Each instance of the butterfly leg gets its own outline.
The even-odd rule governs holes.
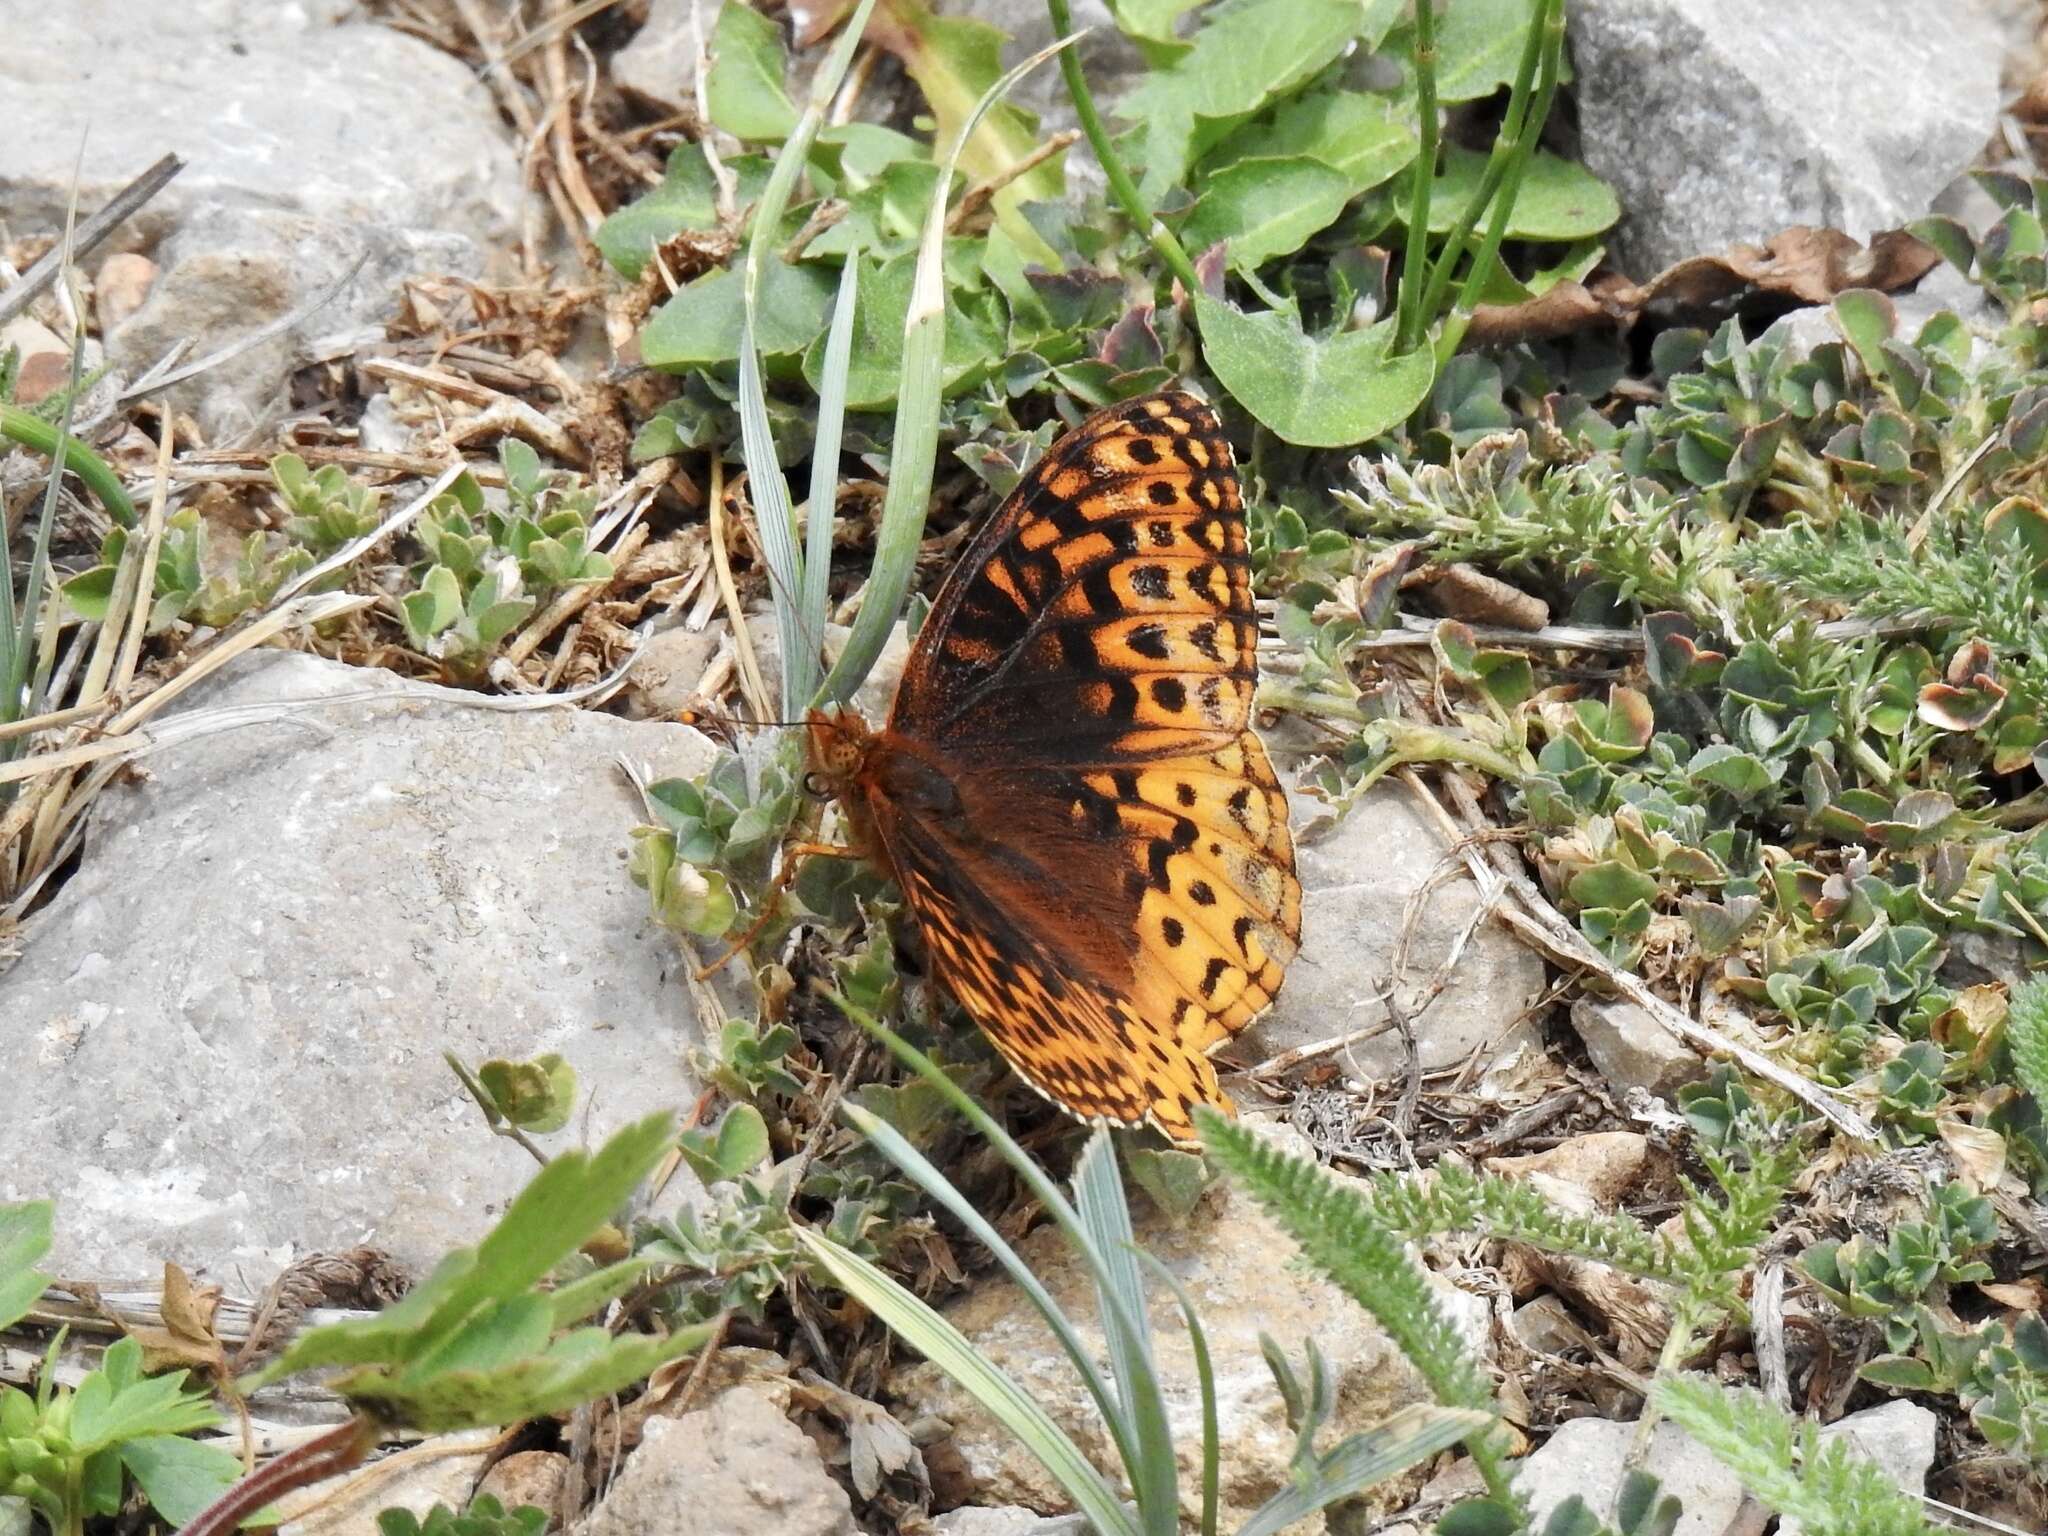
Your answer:
[[[770,887],[763,895],[757,916],[745,932],[713,960],[697,968],[694,974],[698,981],[707,979],[748,948],[771,919],[804,860],[811,857],[862,858],[861,852],[853,847],[809,841],[792,843],[785,849],[780,868]]]

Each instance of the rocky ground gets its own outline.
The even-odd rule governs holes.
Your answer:
[[[57,1272],[118,1287],[146,1283],[166,1259],[247,1299],[309,1255],[371,1246],[412,1270],[481,1233],[532,1168],[519,1146],[487,1135],[442,1057],[564,1055],[584,1083],[589,1140],[659,1105],[690,1107],[708,1087],[694,1063],[734,999],[687,983],[682,954],[627,876],[626,835],[640,815],[633,781],[696,774],[711,760],[705,737],[664,717],[734,657],[731,636],[684,571],[639,613],[657,634],[608,707],[510,711],[390,672],[264,649],[233,663],[179,708],[250,708],[256,724],[168,742],[99,796],[74,863],[21,921],[0,987],[0,1198],[59,1197]],[[0,88],[13,129],[0,137],[0,233],[22,242],[50,235],[72,195],[89,211],[166,151],[186,168],[82,264],[94,275],[107,401],[152,370],[240,350],[156,397],[201,449],[179,490],[247,475],[342,374],[368,396],[348,442],[400,464],[423,453],[436,425],[387,360],[418,367],[421,310],[481,284],[478,331],[605,279],[562,234],[546,127],[443,46],[483,5],[80,0],[63,8],[0,0]],[[1939,207],[1983,219],[1962,171],[1982,150],[2031,58],[2036,7],[1895,0],[1574,0],[1572,94],[1582,158],[1621,194],[1620,258],[1638,276],[1800,223],[1867,237]],[[1489,917],[1442,830],[1403,786],[1388,782],[1302,848],[1306,940],[1280,1004],[1239,1053],[1254,1075],[1239,1100],[1285,1135],[1338,1136],[1348,1090],[1397,1076],[1407,1056],[1378,998],[1407,932],[1402,988],[1418,1070],[1453,1107],[1546,1105],[1533,1137],[1484,1149],[1566,1201],[1598,1202],[1661,1157],[1659,1107],[1704,1064],[1629,1004],[1551,1001],[1555,968]],[[1223,1196],[1151,1235],[1209,1315],[1224,1403],[1226,1514],[1251,1508],[1284,1478],[1289,1438],[1259,1356],[1258,1331],[1317,1335],[1335,1370],[1346,1422],[1369,1423],[1419,1389],[1382,1335],[1318,1281],[1277,1268],[1277,1237],[1246,1202]],[[677,1499],[711,1512],[706,1536],[817,1536],[856,1528],[843,1476],[857,1436],[808,1383],[762,1368],[674,1420],[655,1414],[584,1533],[655,1531]],[[890,1405],[918,1436],[951,1533],[1044,1531],[1042,1474],[927,1367],[907,1362],[890,1379]],[[600,41],[559,61],[574,78],[630,92],[650,116],[691,103],[692,4],[659,0],[614,6]],[[1475,1252],[1442,1269],[1444,1287],[1500,1369],[1570,1346],[1573,1323],[1556,1309],[1491,1290]],[[466,1496],[485,1462],[481,1448],[452,1447],[285,1526],[287,1533],[368,1533],[376,1510]],[[1534,1451],[1522,1476],[1542,1504],[1618,1469],[1631,1424],[1579,1419]],[[1740,1488],[1668,1425],[1654,1456],[1697,1536],[1743,1528]],[[949,1304],[956,1325],[1027,1378],[1047,1347],[1005,1285],[982,1282]],[[1937,1453],[1933,1414],[1899,1403],[1839,1424],[1915,1489]],[[601,304],[562,328],[556,365],[594,392],[613,387]],[[536,1451],[495,1465],[484,1486],[549,1503],[568,1462]],[[1045,19],[1023,0],[969,6],[1034,45]],[[56,338],[27,313],[0,330],[34,368]],[[1085,55],[1105,94],[1136,59],[1114,39]],[[1272,1060],[1316,1064],[1310,1089],[1257,1086]],[[1086,1283],[1043,1248],[1052,1291]],[[1086,1407],[1047,1390],[1045,1407],[1079,1425]],[[1597,1105],[1628,1129],[1578,1136]],[[1057,120],[1064,107],[1048,71],[1036,104]],[[0,474],[15,485],[38,467],[19,454]],[[320,700],[280,718],[254,706]]]

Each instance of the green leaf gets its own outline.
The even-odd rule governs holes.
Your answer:
[[[557,1053],[546,1053],[529,1061],[487,1060],[477,1069],[476,1077],[489,1094],[493,1105],[506,1120],[525,1130],[545,1134],[563,1128],[574,1108],[577,1084],[576,1071]]]
[[[1119,29],[1127,36],[1140,42],[1176,52],[1188,46],[1175,35],[1175,23],[1180,16],[1200,4],[1202,0],[1108,0],[1108,8]]]
[[[1363,443],[1397,425],[1427,396],[1434,377],[1434,360],[1426,349],[1390,360],[1386,355],[1393,338],[1393,321],[1327,338],[1308,337],[1292,312],[1245,313],[1225,301],[1197,293],[1195,300],[1205,362],[1234,399],[1257,419],[1289,443],[1311,447],[1340,447]]]
[[[1452,104],[1483,98],[1513,83],[1537,0],[1451,0],[1448,5],[1438,4],[1434,39],[1437,52],[1436,92],[1439,103]],[[1413,25],[1405,25],[1385,50],[1412,69]]]
[[[66,601],[76,614],[87,620],[102,621],[107,618],[118,569],[114,564],[101,564],[61,582],[61,590]]]
[[[777,142],[786,139],[797,123],[797,112],[785,89],[786,56],[779,27],[738,0],[727,0],[720,10],[710,47],[711,61],[705,80],[705,107],[714,124],[744,141]]]
[[[241,1461],[216,1444],[177,1436],[163,1435],[129,1439],[118,1447],[119,1458],[156,1511],[175,1526],[186,1524],[242,1477]]]
[[[1197,151],[1198,134],[1214,138],[1319,73],[1358,38],[1365,49],[1375,47],[1404,6],[1405,0],[1249,0],[1219,9],[1191,40],[1191,47],[1165,67],[1151,72],[1116,106],[1118,115],[1139,125],[1144,194],[1155,202],[1184,176]]]
[[[1574,875],[1566,887],[1571,899],[1581,907],[1625,911],[1638,903],[1653,903],[1660,892],[1655,880],[1617,861],[1610,860],[1595,865]]]
[[[1531,156],[1504,233],[1508,239],[1576,241],[1598,234],[1619,221],[1619,203],[1611,187],[1576,162],[1540,151]],[[1487,161],[1487,155],[1451,145],[1445,149],[1443,169],[1432,188],[1429,225],[1433,234],[1449,234],[1468,200],[1478,189]],[[1479,220],[1483,227],[1492,212],[1491,204]]]
[[[930,105],[936,125],[934,142],[946,146],[973,116],[982,96],[1002,77],[1003,33],[990,23],[970,16],[936,16],[924,0],[892,0],[872,26],[876,40],[896,53]],[[962,147],[958,165],[975,181],[1006,175],[1038,146],[1037,118],[1020,108],[998,102],[981,117]],[[1061,198],[1065,188],[1061,157],[1056,156],[1008,184],[993,200],[1000,220],[1018,241],[1038,250],[1037,238],[1019,212],[1025,201]]]
[[[1169,1223],[1177,1227],[1184,1224],[1214,1180],[1205,1160],[1198,1154],[1171,1148],[1152,1148],[1133,1146],[1125,1152],[1125,1159],[1130,1175]]]
[[[1308,156],[1343,174],[1354,194],[1383,183],[1412,162],[1419,148],[1412,105],[1397,98],[1349,91],[1314,92],[1277,107],[1269,120],[1252,123],[1233,134],[1204,161],[1210,174],[1246,161]]]
[[[454,1250],[402,1300],[373,1317],[328,1325],[303,1334],[285,1353],[246,1382],[245,1393],[304,1370],[328,1366],[396,1365],[427,1357],[469,1323],[535,1284],[600,1228],[673,1144],[673,1116],[662,1112],[621,1129],[593,1154],[576,1149],[558,1154],[533,1178],[478,1247]],[[347,1393],[352,1378],[343,1378],[335,1387]]]
[[[1330,1451],[1314,1459],[1311,1478],[1302,1480],[1303,1468],[1297,1464],[1294,1482],[1269,1498],[1239,1530],[1238,1536],[1272,1536],[1312,1517],[1316,1512],[1393,1477],[1422,1460],[1483,1431],[1493,1421],[1490,1413],[1425,1404],[1410,1404],[1369,1430],[1347,1437]]]
[[[674,372],[730,364],[739,358],[743,323],[742,276],[736,268],[720,268],[674,293],[648,321],[641,334],[642,360],[650,366]],[[764,267],[756,341],[764,356],[786,356],[801,353],[824,330],[837,282],[832,269],[816,263],[787,264],[776,258]]]
[[[1297,251],[1310,237],[1336,220],[1353,193],[1352,183],[1342,172],[1313,157],[1297,157],[1241,160],[1213,174],[1181,230],[1182,241],[1196,252],[1227,240],[1230,267],[1239,272],[1253,271],[1268,260]]]
[[[52,1240],[53,1204],[48,1200],[0,1206],[0,1331],[12,1326],[35,1304],[50,1279],[33,1267],[48,1253]]]
[[[181,1370],[154,1377],[139,1378],[141,1346],[130,1336],[109,1347],[101,1368],[85,1376],[71,1400],[70,1441],[75,1454],[90,1455],[136,1437],[152,1435],[178,1435],[219,1422],[207,1397],[185,1389],[186,1372]]]
[[[908,250],[875,268],[864,263],[859,279],[845,399],[849,410],[887,410],[895,405],[901,379],[908,315],[915,283],[918,254]],[[943,390],[952,390],[1001,356],[1003,339],[975,313],[960,306],[960,294],[948,288],[940,379]],[[821,334],[811,344],[802,362],[806,380],[816,390],[823,386],[826,337]]]
[[[682,1133],[678,1145],[686,1162],[704,1183],[736,1180],[770,1156],[771,1144],[764,1117],[753,1105],[740,1103],[727,1110],[715,1131],[697,1127]]]
[[[662,183],[606,218],[591,237],[606,261],[629,281],[641,277],[653,248],[685,231],[714,231],[720,226],[716,180],[698,142],[687,142],[671,153]],[[751,154],[730,157],[725,165],[735,178],[734,212],[743,212],[757,200],[769,174],[769,161],[761,155]]]
[[[793,1234],[844,1290],[877,1316],[907,1344],[946,1373],[1033,1455],[1104,1536],[1137,1536],[1137,1527],[1101,1475],[1033,1395],[989,1362],[950,1322],[880,1269],[808,1228],[798,1227]]]

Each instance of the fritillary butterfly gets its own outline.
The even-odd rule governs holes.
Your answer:
[[[835,793],[856,845],[894,876],[921,931],[933,971],[1026,1082],[1081,1120],[1127,1127],[1150,1123],[1178,1143],[1193,1140],[1192,1105],[1228,1106],[1209,1054],[1270,1004],[1299,942],[1300,898],[1284,793],[1249,722],[1256,676],[1255,631],[1243,504],[1229,447],[1210,408],[1185,393],[1168,391],[1101,410],[1058,440],[978,534],[944,584],[911,652],[886,727],[876,732],[851,711],[809,717],[810,764]]]

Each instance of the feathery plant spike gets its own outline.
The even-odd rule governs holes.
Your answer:
[[[1823,1439],[1812,1422],[1795,1421],[1755,1390],[1727,1388],[1697,1375],[1672,1375],[1658,1381],[1653,1404],[1727,1466],[1756,1498],[1781,1514],[1796,1517],[1813,1536],[1931,1536],[1936,1529],[1924,1516],[1919,1500],[1901,1491],[1890,1475],[1839,1439]]]
[[[2048,980],[2036,978],[2023,982],[2011,995],[2007,1026],[2009,1042],[2019,1083],[2033,1098],[2044,1114],[2048,1114]]]
[[[813,80],[805,111],[783,145],[756,207],[742,270],[742,332],[739,351],[742,449],[766,560],[774,587],[774,605],[783,660],[783,716],[790,719],[809,698],[816,684],[823,619],[822,604],[814,614],[804,603],[811,591],[798,543],[788,487],[775,452],[755,338],[760,285],[780,223],[815,137],[864,32],[875,0],[862,0]],[[839,422],[831,423],[836,442]],[[829,526],[829,506],[823,515]]]
[[[951,183],[963,148],[984,116],[1031,71],[1079,39],[1078,33],[1059,39],[1007,72],[987,90],[960,126],[941,167],[923,229],[908,311],[888,481],[867,589],[842,652],[826,677],[821,697],[834,703],[844,703],[866,678],[885,643],[911,587],[936,463],[945,325],[944,235]]]
[[[1400,1239],[1378,1220],[1366,1195],[1342,1185],[1322,1169],[1263,1144],[1250,1129],[1211,1110],[1197,1108],[1195,1121],[1209,1155],[1244,1187],[1293,1238],[1309,1262],[1374,1316],[1443,1404],[1495,1415],[1493,1392],[1452,1325],[1438,1307],[1422,1270],[1409,1258]],[[1515,1500],[1507,1472],[1505,1442],[1495,1427],[1476,1431],[1466,1442],[1494,1498]]]

